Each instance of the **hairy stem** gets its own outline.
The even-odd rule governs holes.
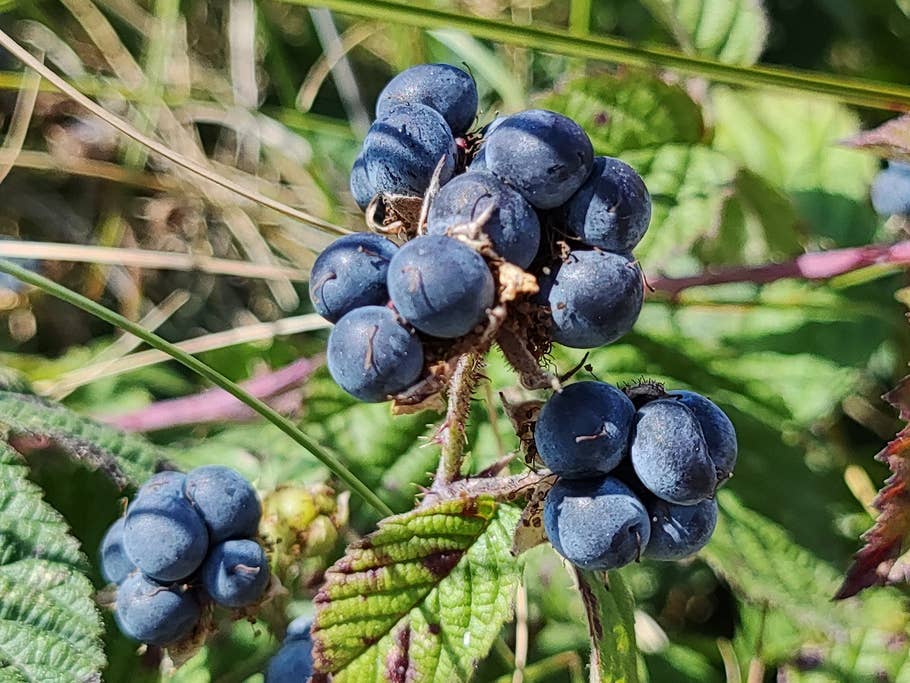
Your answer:
[[[910,239],[890,245],[874,245],[803,254],[790,261],[752,266],[739,266],[706,270],[698,275],[678,278],[661,278],[648,282],[654,290],[666,293],[674,297],[684,290],[693,287],[744,282],[763,284],[790,278],[813,280],[822,280],[876,265],[910,266]]]
[[[465,443],[465,424],[469,414],[471,398],[479,380],[483,362],[480,355],[475,352],[471,352],[462,355],[458,360],[448,388],[448,406],[444,422],[434,438],[441,446],[441,456],[433,486],[434,490],[449,484],[458,478],[463,460]]]
[[[391,509],[364,483],[333,454],[287,419],[264,402],[250,394],[233,382],[203,362],[169,342],[117,313],[61,285],[6,260],[0,259],[0,272],[6,273],[41,290],[141,339],[154,348],[164,353],[235,397],[277,427],[323,464],[380,514],[387,516],[392,514]]]

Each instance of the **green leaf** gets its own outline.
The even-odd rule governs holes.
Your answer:
[[[165,453],[139,436],[123,433],[72,412],[66,408],[35,396],[0,390],[0,425],[7,427],[13,435],[52,441],[76,459],[95,469],[101,469],[120,487],[141,482],[153,474],[157,464],[165,459]]]
[[[769,29],[769,20],[760,0],[644,0],[644,4],[652,13],[674,36],[682,48],[688,52],[717,59],[723,62],[738,64],[754,64],[758,59],[765,45]]]
[[[511,539],[520,511],[485,497],[447,501],[384,520],[377,531],[350,547],[345,556],[326,573],[325,584],[315,599],[317,610],[314,631],[314,654],[316,670],[333,676],[334,683],[384,681],[431,680],[439,683],[469,680],[477,661],[485,655],[512,612],[512,601],[519,577],[518,565],[510,552]]]
[[[49,683],[98,680],[105,661],[101,640],[103,625],[93,601],[93,587],[84,573],[87,569],[86,561],[60,515],[42,500],[41,491],[27,479],[27,469],[18,454],[4,442],[0,440],[0,680]]]
[[[605,575],[600,573],[575,570],[588,621],[589,633],[591,640],[591,683],[638,683],[638,662],[634,626],[634,599],[631,592],[622,579],[618,570]]]
[[[543,99],[540,105],[564,113],[584,127],[591,139],[597,155],[621,156],[631,151],[655,148],[672,143],[693,144],[700,142],[705,136],[705,127],[700,108],[681,86],[666,83],[649,73],[633,71],[621,76],[599,75],[595,78],[586,78],[573,81]]]

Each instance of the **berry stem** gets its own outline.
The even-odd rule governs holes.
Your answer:
[[[889,245],[872,245],[803,254],[790,261],[752,266],[740,266],[707,270],[697,275],[678,278],[660,278],[649,282],[651,289],[675,297],[684,290],[692,287],[744,282],[766,284],[782,279],[824,280],[865,268],[878,265],[910,266],[910,239]]]
[[[448,387],[448,406],[445,419],[435,438],[442,446],[440,459],[433,487],[436,490],[454,481],[458,478],[463,460],[465,443],[465,424],[470,411],[470,403],[475,389],[479,380],[483,362],[480,355],[475,352],[471,352],[462,355],[458,360]]]

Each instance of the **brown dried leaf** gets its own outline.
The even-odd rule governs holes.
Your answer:
[[[908,425],[875,457],[888,465],[892,473],[877,496],[874,505],[881,513],[872,528],[863,535],[864,547],[857,553],[835,598],[840,599],[850,597],[871,586],[905,582],[907,572],[904,562],[897,563],[910,536],[910,425]],[[883,397],[899,410],[902,420],[910,421],[910,375],[901,381],[896,388]]]
[[[543,479],[527,494],[528,502],[523,511],[513,536],[512,555],[517,556],[534,547],[547,541],[543,523],[543,510],[545,498],[557,479],[556,475],[552,475]]]

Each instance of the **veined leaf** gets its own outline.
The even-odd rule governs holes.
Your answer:
[[[658,20],[662,22],[686,51],[705,56],[713,57],[724,62],[740,64],[754,64],[762,53],[768,34],[769,22],[760,0],[644,0],[644,4]]]
[[[510,553],[511,539],[520,511],[487,498],[460,498],[383,520],[378,530],[355,545],[326,573],[324,586],[316,597],[317,611],[313,635],[315,667],[322,674],[332,674],[334,683],[426,680],[441,683],[469,680],[476,663],[487,653],[503,624],[511,618],[513,597],[519,576],[517,563]]]
[[[31,395],[0,390],[0,426],[5,426],[12,435],[51,441],[88,466],[102,470],[120,487],[145,480],[154,473],[156,464],[165,459],[162,451],[140,437],[124,433],[99,424],[64,407]]]
[[[638,666],[634,624],[634,598],[617,570],[605,575],[600,573],[575,570],[588,620],[591,648],[590,683],[638,683]]]
[[[93,587],[83,572],[88,568],[76,541],[69,535],[66,523],[42,498],[40,490],[27,479],[27,470],[19,455],[0,439],[0,681],[61,683],[100,681],[100,672],[105,663],[101,640],[103,625],[93,601]]]

